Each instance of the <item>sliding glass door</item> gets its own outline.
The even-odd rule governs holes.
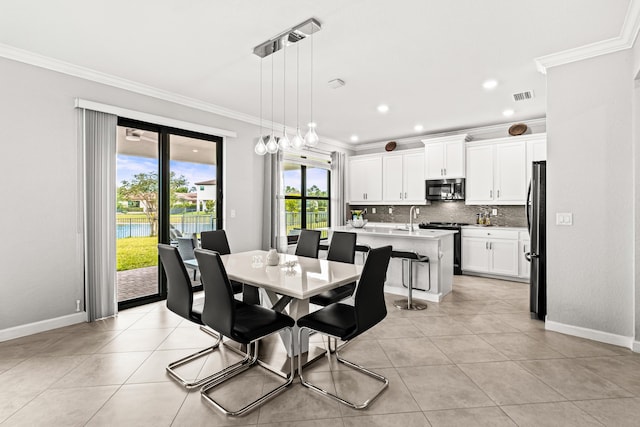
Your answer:
[[[222,166],[220,162],[222,149],[222,138],[120,118],[118,123],[117,158],[117,228],[116,244],[117,280],[117,296],[119,309],[126,308],[166,298],[166,280],[158,262],[157,243],[177,245],[180,237],[198,236],[203,231],[222,228]],[[193,286],[200,286],[195,280]]]

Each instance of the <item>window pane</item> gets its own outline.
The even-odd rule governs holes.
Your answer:
[[[302,183],[301,172],[301,166],[296,164],[288,163],[284,163],[284,189],[285,195],[289,195],[300,196],[301,194]]]
[[[301,200],[293,200],[289,199],[285,201],[285,219],[287,235],[289,241],[297,241],[297,237],[302,229],[302,223]]]
[[[328,200],[307,200],[306,205],[306,228],[311,229],[328,228]],[[328,235],[327,230],[323,230],[321,234],[321,238],[327,238]]]
[[[159,294],[157,275],[158,213],[158,134],[154,132],[119,126],[116,147],[116,172],[117,204],[116,225],[117,301],[121,302]]]
[[[306,167],[306,195],[314,197],[328,197],[328,177],[329,171],[325,169],[310,167]]]
[[[216,143],[211,141],[178,135],[170,134],[170,237],[173,242],[180,236],[198,235],[203,231],[216,230],[217,183],[216,179],[217,173]]]

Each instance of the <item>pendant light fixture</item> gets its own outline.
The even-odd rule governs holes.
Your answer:
[[[305,136],[304,141],[307,146],[312,147],[318,146],[319,139],[316,133],[315,129],[316,125],[313,119],[313,36],[314,32],[312,27],[312,30],[310,40],[311,45],[310,48],[311,55],[310,62],[310,113],[310,121],[308,125],[309,128]]]
[[[260,62],[260,121],[260,133],[257,144],[254,149],[255,153],[262,156],[266,154],[267,152],[266,146],[263,139],[263,134],[262,111],[262,106],[263,102],[262,95],[262,87],[263,75],[262,71],[263,59],[261,59]]]
[[[261,64],[261,80],[260,91],[261,105],[260,112],[261,136],[255,148],[256,154],[276,153],[278,149],[285,150],[291,146],[299,150],[306,146],[313,147],[317,145],[319,140],[313,118],[313,34],[321,29],[320,23],[315,18],[311,18],[283,32],[277,36],[255,47],[253,53],[262,58],[271,55],[283,48],[283,122],[282,136],[279,140],[275,138],[273,82],[274,78],[274,69],[272,56],[272,75],[271,116],[272,128],[266,146],[262,135],[262,61]],[[310,52],[311,56],[311,117],[307,134],[303,138],[300,131],[299,118],[299,95],[300,91],[299,84],[299,41],[311,36]],[[290,43],[296,43],[296,132],[290,142],[287,135],[286,126],[286,46]]]

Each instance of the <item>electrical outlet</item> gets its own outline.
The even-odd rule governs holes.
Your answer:
[[[556,225],[569,226],[573,225],[572,224],[572,213],[556,213]]]
[[[235,209],[231,209],[230,212],[230,216],[231,218],[235,218],[236,216],[236,211]]]
[[[388,213],[391,214],[393,213],[393,208],[390,207],[388,210]]]
[[[372,208],[372,213],[375,214],[376,214],[376,208]]]
[[[80,299],[76,300],[76,312],[79,312],[80,310],[80,300],[78,300]]]
[[[495,209],[492,209],[492,211],[491,215],[496,216],[498,214],[497,209],[493,208]]]
[[[418,215],[420,214],[420,209],[418,208],[417,207],[415,211],[417,216]]]

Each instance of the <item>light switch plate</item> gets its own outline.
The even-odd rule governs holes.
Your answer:
[[[556,225],[569,226],[571,226],[573,222],[572,215],[572,213],[556,213]]]
[[[496,216],[497,216],[498,212],[497,209],[493,208],[495,209],[492,209],[492,211],[491,215]]]
[[[236,216],[236,211],[235,209],[231,209],[230,212],[230,216],[231,218],[235,218]]]
[[[388,213],[391,214],[393,213],[393,208],[390,207],[388,210]]]
[[[418,215],[420,214],[420,209],[418,208],[417,207],[415,211],[417,216]]]
[[[376,214],[376,208],[372,208],[372,213],[375,214]]]

